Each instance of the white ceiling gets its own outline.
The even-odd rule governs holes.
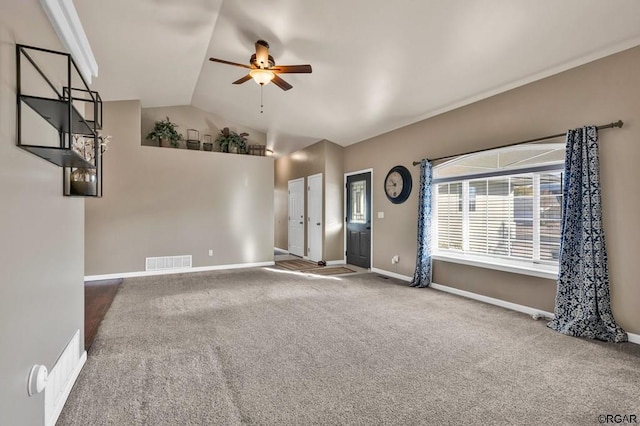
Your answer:
[[[279,157],[323,139],[346,146],[639,44],[640,40],[640,0],[394,0],[326,0],[322,1],[266,0],[112,0],[108,1],[74,0],[99,65],[100,73],[93,86],[105,100],[140,99],[144,107],[190,104],[265,134],[268,145]],[[264,113],[260,113],[260,87],[250,81],[241,85],[230,84],[247,73],[244,69],[207,61],[210,56],[247,64],[257,39],[267,40],[277,65],[312,64],[313,74],[286,74],[281,76],[295,87],[286,93],[271,83],[264,87]]]

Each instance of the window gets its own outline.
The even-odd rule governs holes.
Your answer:
[[[564,144],[541,144],[512,147],[463,156],[434,167],[434,221],[434,254],[446,256],[470,256],[482,258],[486,262],[511,262],[531,265],[557,265],[560,241],[562,202],[562,177],[564,165]]]
[[[351,210],[351,223],[365,224],[367,220],[366,215],[366,208],[365,204],[366,180],[356,181],[351,184],[351,203],[352,201]]]

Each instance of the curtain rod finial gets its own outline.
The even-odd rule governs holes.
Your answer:
[[[613,125],[613,126],[618,128],[622,128],[624,123],[623,122],[622,120],[618,120],[617,122],[611,124]]]

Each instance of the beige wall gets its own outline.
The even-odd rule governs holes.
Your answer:
[[[274,246],[280,248],[288,250],[288,181],[304,177],[306,185],[306,177],[319,173],[323,173],[323,189],[324,197],[323,221],[324,225],[323,240],[323,260],[344,260],[342,225],[343,170],[342,165],[344,148],[328,141],[321,141],[304,149],[277,160],[275,166],[274,221],[275,231]],[[305,240],[304,247],[306,252],[307,243],[306,228],[307,224],[305,220]],[[306,215],[306,205],[305,201],[305,217]]]
[[[425,157],[435,158],[557,133],[587,124],[602,124],[621,119],[625,124],[624,128],[600,132],[601,172],[603,192],[603,207],[611,280],[612,308],[619,323],[630,332],[640,333],[640,311],[637,307],[640,291],[637,278],[640,274],[640,264],[634,260],[634,254],[640,252],[640,230],[637,213],[640,209],[640,193],[629,183],[640,180],[640,168],[637,163],[640,158],[640,107],[640,48],[635,48],[580,67],[348,147],[345,151],[345,172],[373,167],[374,267],[411,276],[414,268],[416,245],[417,182],[419,170],[410,163]],[[434,282],[547,310],[552,309],[555,293],[555,282],[465,266],[434,262]],[[393,206],[383,195],[383,180],[388,170],[397,164],[405,165],[411,170],[415,185],[408,202]],[[394,254],[400,254],[400,262],[395,269],[390,260]],[[385,211],[385,219],[377,219],[377,211]]]
[[[16,147],[16,103],[15,42],[57,50],[61,47],[39,3],[38,1],[0,2],[0,256],[3,260],[0,276],[0,399],[0,425],[44,425],[44,393],[29,397],[27,393],[27,378],[33,364],[43,364],[50,370],[77,329],[83,337],[84,322],[83,263],[84,199],[62,196],[62,169],[23,150]],[[22,127],[30,130],[25,137],[32,143],[46,143],[56,138],[57,133],[40,117],[27,111],[29,107],[24,106],[25,115]],[[23,83],[23,90],[29,90],[35,81],[28,77]],[[48,58],[42,65],[47,69],[55,60]]]
[[[279,248],[288,250],[288,181],[296,179],[302,178],[319,173],[324,173],[325,163],[325,149],[324,140],[288,156],[277,159],[275,163],[275,181],[274,204],[275,208],[274,215],[275,230],[274,245]],[[304,247],[306,253],[306,222],[305,220]],[[306,202],[305,204],[305,218],[306,216]]]
[[[112,141],[104,158],[104,198],[86,200],[86,275],[95,275],[142,271],[145,269],[145,256],[192,255],[194,267],[273,261],[273,158],[154,147],[141,145],[141,110],[139,101],[105,102],[104,109],[104,133],[112,135]],[[207,254],[211,248],[214,253],[213,258]]]
[[[244,132],[249,133],[248,140],[248,144],[266,144],[266,136],[265,134],[246,127],[240,126],[221,117],[209,113],[193,106],[186,105],[182,106],[178,106],[151,108],[143,108],[141,116],[141,141],[143,145],[153,145],[152,141],[146,140],[146,136],[153,127],[156,121],[169,117],[171,121],[178,125],[178,131],[186,140],[187,134],[187,129],[194,129],[199,131],[201,143],[205,134],[210,134],[214,142],[222,128],[227,127],[234,131],[240,133]],[[180,141],[180,148],[185,148],[185,141]]]
[[[344,207],[343,203],[344,191],[344,171],[343,167],[344,155],[344,148],[331,142],[326,142],[324,184],[325,213],[324,222],[324,258],[327,260],[343,260],[345,251],[343,230],[344,226]]]

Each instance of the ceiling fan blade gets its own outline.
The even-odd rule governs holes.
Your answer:
[[[221,63],[229,65],[237,66],[249,69],[252,69],[252,67],[248,65],[232,62],[212,57],[208,59],[211,61]]]
[[[232,84],[241,84],[252,79],[251,75],[249,74],[248,74],[243,77],[233,82]]]
[[[256,55],[256,61],[257,65],[261,68],[269,68],[269,46],[267,42],[263,40],[259,40],[255,43]]]
[[[292,88],[292,86],[284,80],[277,75],[276,74],[272,80],[272,81],[275,85],[279,87],[283,90],[286,91]]]
[[[272,67],[271,70],[280,73],[311,73],[312,69],[311,65],[277,65],[279,66]]]

